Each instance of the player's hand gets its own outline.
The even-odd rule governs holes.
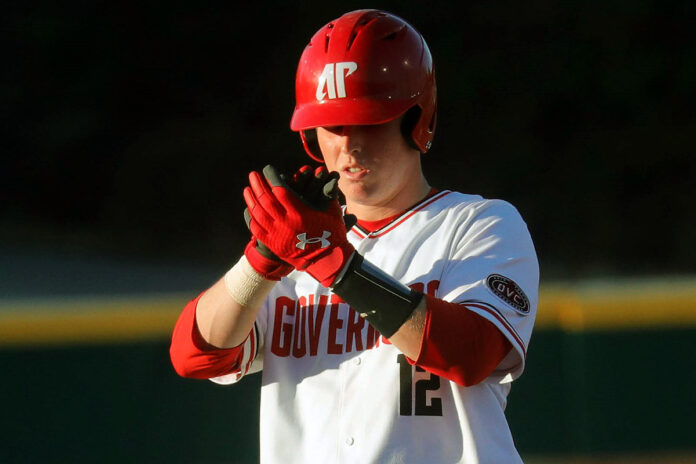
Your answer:
[[[266,279],[278,281],[283,277],[289,274],[293,270],[293,266],[279,258],[262,242],[252,235],[251,239],[245,249],[244,253],[250,265],[261,275]],[[244,214],[246,225],[249,227],[251,219],[248,209],[245,209]]]
[[[290,187],[304,200],[318,208],[325,208],[329,201],[337,196],[337,184],[328,178],[328,171],[323,167],[313,170],[311,166],[304,165],[289,179],[282,173],[278,175],[283,181],[289,183]],[[291,272],[295,268],[275,255],[262,241],[253,236],[244,251],[248,261],[256,271],[267,279],[277,281]],[[353,215],[345,215],[344,219],[347,231],[358,221]],[[244,211],[245,224],[249,227],[251,216],[247,207]]]
[[[266,279],[278,281],[283,277],[289,274],[294,269],[293,266],[280,259],[261,241],[252,235],[250,242],[247,245],[244,252],[247,260],[254,269]],[[290,180],[291,185],[299,192],[303,192],[309,188],[310,184],[312,168],[306,164],[300,168],[292,177]],[[245,222],[248,228],[250,223],[251,219],[248,209],[245,208],[244,213]],[[281,178],[286,181],[285,174],[280,174]]]
[[[287,180],[271,166],[266,166],[263,171],[263,178],[257,171],[249,174],[250,186],[244,189],[244,196],[251,218],[249,225],[252,234],[281,259],[298,269],[306,271],[326,287],[331,285],[354,252],[354,248],[348,241],[346,235],[346,226],[337,197],[338,173],[327,173],[324,167],[320,168],[308,179],[306,174],[300,174],[295,185],[302,190],[302,195],[288,184]]]

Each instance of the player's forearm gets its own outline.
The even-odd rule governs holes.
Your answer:
[[[494,324],[468,308],[466,304],[452,303],[426,295],[419,306],[390,341],[405,353],[412,362],[433,373],[464,386],[474,385],[486,379],[502,361],[512,348],[511,344]],[[411,347],[415,346],[414,337],[420,333],[418,350],[408,353],[399,345],[401,336]]]
[[[401,327],[397,331],[389,340],[397,348],[408,357],[414,360],[418,358],[420,352],[424,329],[424,325],[426,309],[426,300],[422,299],[421,301]]]
[[[461,305],[426,296],[407,287],[371,264],[356,253],[332,289],[404,354],[410,361],[436,374],[466,386],[473,385],[488,377],[509,351],[511,345],[492,323]]]
[[[239,261],[243,264],[238,264],[227,274],[203,294],[196,310],[196,322],[201,335],[206,342],[218,348],[231,348],[239,345],[245,340],[253,326],[258,311],[263,301],[277,281],[264,279],[250,268],[244,260]]]
[[[417,357],[423,332],[423,322],[426,307],[422,293],[413,290],[367,261],[358,253],[354,253],[348,264],[343,270],[333,287],[333,291],[349,304],[375,328],[405,354],[410,357]]]
[[[173,366],[179,375],[190,378],[207,379],[226,375],[239,370],[241,359],[244,353],[243,346],[226,349],[218,349],[212,346],[202,338],[196,324],[196,310],[202,294],[192,300],[185,306],[174,327],[170,349],[170,356]]]

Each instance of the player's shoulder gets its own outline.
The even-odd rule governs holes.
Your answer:
[[[463,215],[471,219],[492,216],[496,216],[508,218],[521,218],[520,214],[516,207],[506,200],[485,198],[480,195],[463,193],[451,190],[443,190],[439,199],[434,206],[439,209],[450,212],[450,214]]]

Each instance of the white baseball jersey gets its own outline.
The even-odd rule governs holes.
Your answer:
[[[247,373],[262,370],[260,453],[262,463],[520,463],[504,413],[510,382],[522,373],[536,313],[539,275],[537,258],[527,227],[514,207],[508,203],[444,190],[420,203],[378,231],[369,233],[356,226],[347,233],[350,241],[365,259],[405,284],[411,285],[445,301],[462,303],[462,311],[474,311],[496,325],[514,347],[489,378],[475,386],[463,387],[409,364],[401,352],[376,334],[375,330],[347,304],[304,272],[294,271],[276,285],[261,308],[253,332],[245,344],[242,371],[210,380],[223,384],[234,383]]]

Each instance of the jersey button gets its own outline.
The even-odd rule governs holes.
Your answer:
[[[354,360],[354,364],[356,365],[360,365],[361,363],[361,359],[360,357],[356,357]]]
[[[354,440],[353,437],[350,437],[346,438],[345,442],[348,446],[352,446],[354,444]]]

